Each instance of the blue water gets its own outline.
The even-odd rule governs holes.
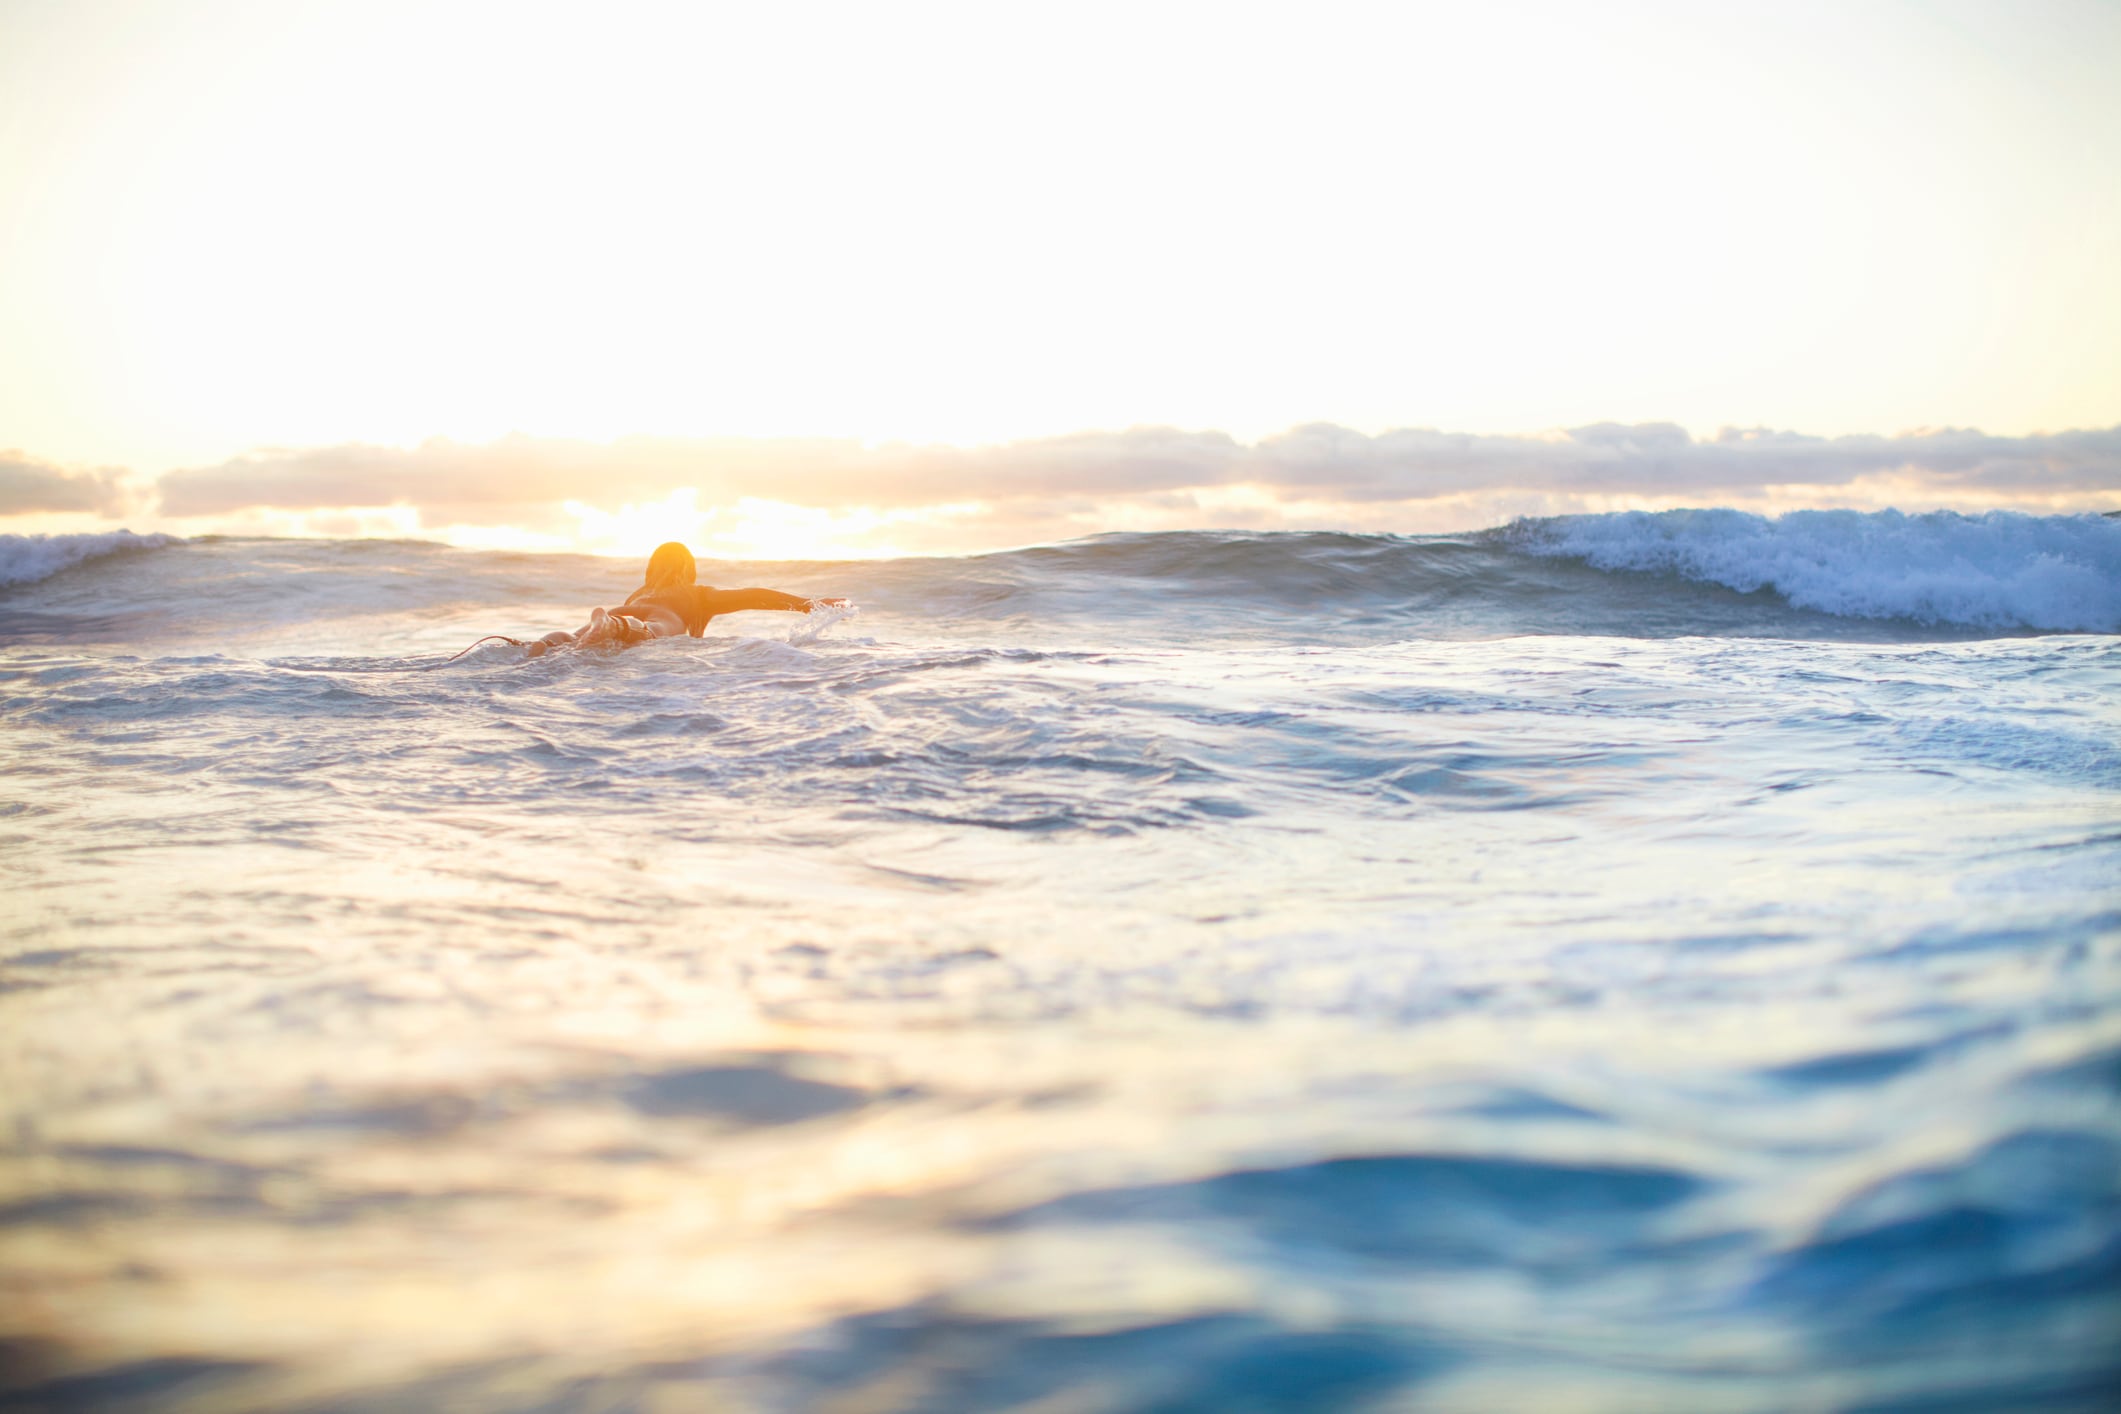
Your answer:
[[[2121,1365],[2121,523],[2090,517],[1745,517],[1713,512],[1530,523],[1464,537],[1124,535],[990,557],[702,568],[703,579],[853,597],[853,613],[732,616],[694,639],[539,658],[476,637],[569,626],[632,586],[636,565],[381,542],[85,540],[0,545],[0,1386],[26,1407],[257,1409],[2104,1409]]]

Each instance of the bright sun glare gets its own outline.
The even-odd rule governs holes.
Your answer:
[[[0,222],[12,247],[0,273],[0,441],[69,465],[125,465],[147,476],[263,448],[644,434],[848,436],[967,443],[1153,423],[1259,437],[1301,423],[1526,433],[1605,420],[1790,427],[1821,434],[1969,424],[2000,432],[2107,425],[2121,409],[2121,269],[2102,236],[2121,227],[2112,169],[2114,23],[2062,4],[2038,26],[1966,5],[1794,5],[1746,11],[1678,4],[1320,4],[1303,10],[1203,4],[612,6],[210,3],[115,3],[0,10]],[[623,554],[680,534],[749,554],[825,554],[889,543],[896,511],[816,506],[775,492],[712,506],[683,493],[618,505],[584,484],[563,528],[424,524],[463,543],[557,544]]]
[[[741,497],[731,507],[700,507],[697,488],[680,487],[661,500],[625,504],[613,513],[580,501],[565,502],[565,511],[578,522],[571,540],[542,536],[533,539],[597,554],[639,559],[667,540],[683,541],[704,556],[723,559],[830,559],[885,556],[900,553],[902,547],[888,538],[891,524],[916,519],[919,513],[864,510],[840,512],[754,497]],[[456,543],[474,545],[476,539],[459,539]],[[529,548],[523,538],[514,547]]]

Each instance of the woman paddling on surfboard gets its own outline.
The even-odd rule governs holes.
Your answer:
[[[819,606],[843,606],[844,598],[813,599],[764,588],[720,589],[696,584],[696,561],[685,544],[669,541],[652,552],[641,584],[618,609],[593,608],[589,622],[576,632],[556,631],[524,645],[532,658],[560,647],[626,646],[649,639],[684,634],[699,638],[706,624],[719,615],[749,610],[810,611]]]
[[[666,626],[673,617],[677,623],[654,636],[682,632],[698,638],[708,622],[719,615],[748,610],[777,610],[808,612],[819,606],[843,606],[847,601],[841,598],[812,599],[764,588],[720,589],[696,584],[696,561],[687,547],[679,542],[666,542],[653,552],[645,569],[643,585],[629,596],[617,613],[646,617],[654,614]]]

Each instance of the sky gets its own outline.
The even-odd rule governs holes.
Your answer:
[[[1518,515],[1676,504],[2074,510],[2121,506],[2121,4],[2096,0],[1418,4],[393,4],[0,0],[0,531],[148,528],[283,534],[398,534],[627,553],[682,534],[746,555],[950,551],[1111,530],[1212,526],[1460,529]]]

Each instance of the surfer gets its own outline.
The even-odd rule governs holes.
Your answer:
[[[697,584],[696,561],[685,544],[667,541],[653,552],[644,571],[644,580],[617,611],[621,615],[669,615],[677,621],[677,630],[699,638],[706,624],[719,615],[749,610],[808,612],[820,606],[842,607],[847,601],[842,598],[813,599],[764,588],[722,589]]]
[[[848,602],[843,598],[814,599],[765,588],[721,589],[697,584],[697,564],[687,546],[669,541],[652,552],[641,587],[632,592],[618,609],[593,608],[589,622],[574,632],[556,631],[524,645],[533,658],[559,647],[626,646],[651,639],[686,634],[699,638],[708,622],[723,614],[752,610],[808,612],[820,606],[840,607]]]

